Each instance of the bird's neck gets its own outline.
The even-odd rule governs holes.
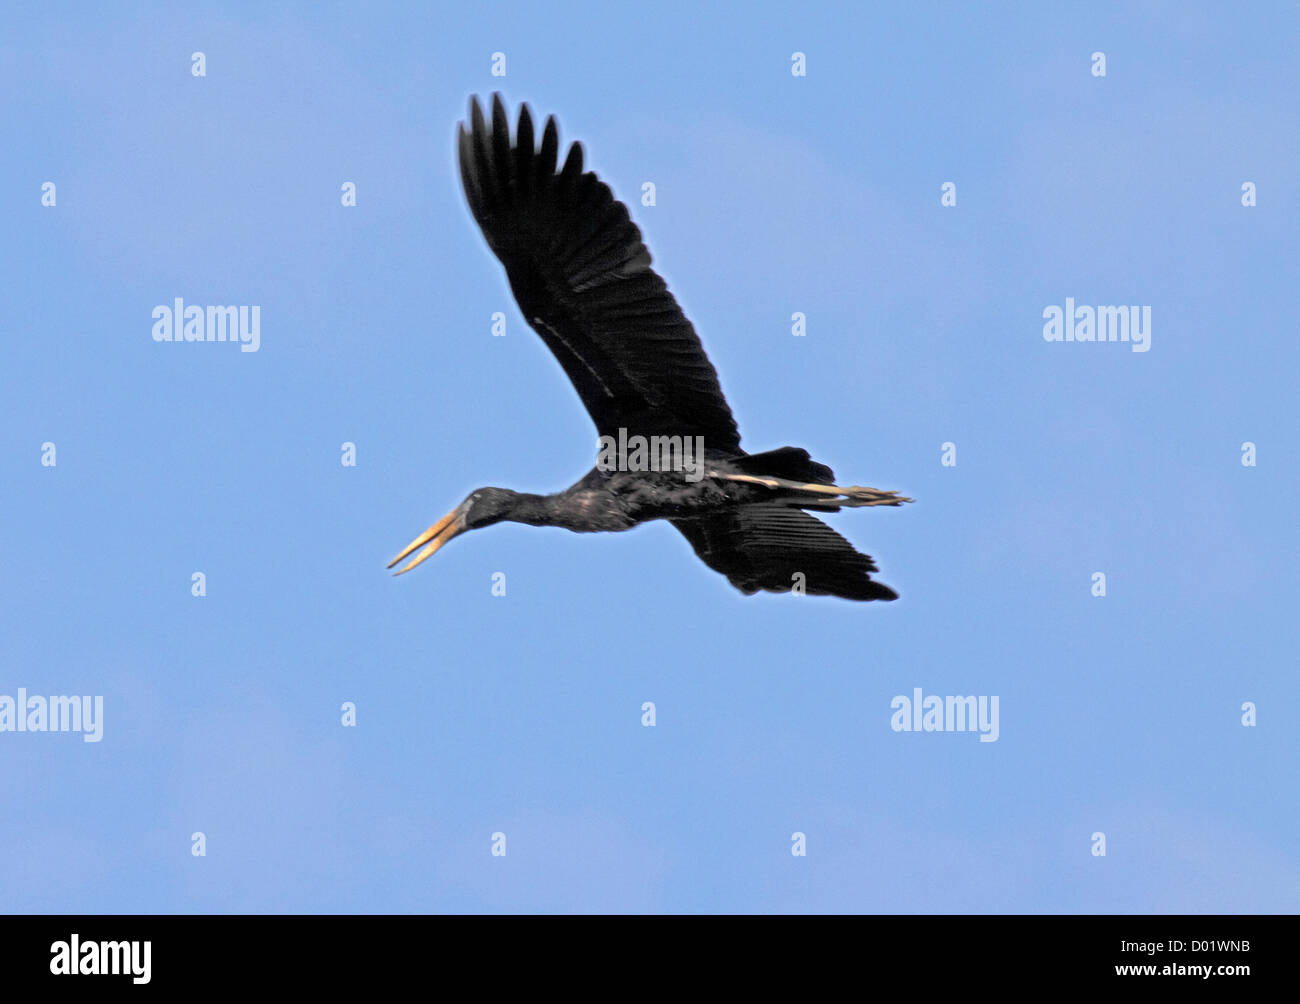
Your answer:
[[[549,495],[520,493],[506,520],[537,526],[554,526],[578,532],[616,531],[627,529],[633,524],[614,497],[607,492],[593,491],[576,487],[567,491]]]
[[[537,526],[563,525],[563,513],[558,509],[556,501],[559,497],[555,495],[541,495],[529,493],[517,493],[509,514],[505,520]]]

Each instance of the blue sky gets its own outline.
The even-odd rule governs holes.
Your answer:
[[[1300,900],[1300,811],[1296,810],[1297,372],[1296,183],[1300,130],[1296,5],[1092,4],[806,10],[800,5],[395,5],[56,5],[4,11],[0,43],[5,364],[0,372],[0,694],[103,695],[104,739],[0,732],[0,910],[45,912],[836,911],[898,912],[1293,911]],[[631,212],[718,369],[749,449],[804,445],[848,482],[903,490],[916,504],[830,517],[903,596],[893,605],[736,593],[665,524],[604,536],[504,524],[460,539],[412,575],[393,580],[383,566],[404,543],[479,485],[558,491],[594,462],[594,430],[562,373],[516,311],[502,272],[463,206],[451,143],[469,94],[496,91],[558,121]],[[261,349],[154,342],[151,310],[173,301],[261,306]],[[1152,348],[1044,341],[1042,311],[1066,301],[1152,307]],[[999,696],[1001,737],[892,731],[891,698],[924,694]],[[507,314],[507,337],[490,337],[493,312]],[[357,726],[340,726],[342,702],[356,702]],[[642,182],[655,182],[657,205],[638,205]]]

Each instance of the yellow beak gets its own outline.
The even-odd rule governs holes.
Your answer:
[[[412,552],[424,545],[424,549],[412,560],[394,574],[399,575],[411,570],[431,556],[450,540],[464,532],[466,528],[461,519],[461,509],[457,508],[443,517],[404,548],[386,567],[391,568]]]

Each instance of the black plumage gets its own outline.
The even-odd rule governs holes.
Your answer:
[[[470,209],[494,253],[502,262],[521,313],[560,362],[602,435],[617,436],[620,427],[645,435],[703,435],[710,446],[719,450],[738,449],[740,438],[717,377],[694,330],[659,275],[651,269],[651,256],[626,208],[592,172],[583,172],[582,144],[572,143],[562,169],[555,172],[558,132],[553,116],[546,121],[540,151],[533,151],[531,115],[526,105],[520,110],[519,139],[512,147],[504,106],[496,96],[490,131],[476,100],[471,103],[471,130],[458,129],[460,172]]]
[[[585,531],[622,530],[653,519],[668,519],[687,539],[699,557],[744,592],[796,590],[860,600],[897,598],[894,590],[871,579],[876,564],[806,510],[833,512],[844,506],[894,506],[910,500],[888,491],[834,485],[832,471],[793,446],[747,455],[714,370],[692,326],[651,264],[651,256],[626,208],[592,172],[584,171],[582,145],[573,142],[559,170],[559,135],[553,116],[547,119],[537,146],[531,112],[523,106],[514,138],[500,95],[494,95],[489,125],[476,98],[470,102],[469,128],[458,126],[457,151],[466,200],[491,249],[502,262],[520,311],[558,360],[594,422],[599,435],[617,443],[659,437],[703,445],[703,454],[668,470],[638,470],[626,450],[617,451],[565,492],[543,496],[492,488],[480,489],[404,549],[389,567],[422,546],[423,550],[401,572],[414,567],[459,533],[505,520]]]

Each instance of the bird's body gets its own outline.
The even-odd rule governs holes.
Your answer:
[[[505,266],[511,288],[523,314],[561,364],[594,421],[601,443],[597,466],[566,491],[540,496],[497,488],[481,488],[409,545],[392,564],[423,547],[402,572],[420,563],[457,534],[504,520],[588,532],[622,531],[651,520],[668,520],[685,536],[701,559],[746,593],[801,591],[861,600],[897,598],[893,590],[869,577],[876,565],[808,511],[833,512],[844,506],[895,506],[910,500],[891,492],[834,485],[832,471],[793,446],[751,455],[741,448],[735,421],[702,345],[662,279],[650,268],[651,257],[625,207],[593,173],[582,171],[582,147],[575,142],[558,170],[558,130],[549,118],[538,148],[528,107],[522,109],[514,138],[500,98],[494,96],[490,127],[472,99],[469,130],[458,131],[458,154],[466,198],[491,248]]]
[[[706,513],[720,506],[740,503],[754,489],[711,476],[691,483],[678,471],[604,471],[594,468],[567,491],[551,496],[553,516],[549,524],[580,532],[625,530],[644,522],[659,519],[686,518]]]
[[[595,467],[567,490],[549,495],[511,493],[516,501],[509,517],[510,521],[559,527],[576,532],[616,532],[657,519],[676,520],[707,516],[724,507],[750,504],[770,498],[771,491],[761,486],[728,479],[727,475],[744,473],[743,469],[722,456],[706,460],[706,473],[698,480],[689,480],[682,471],[604,471]]]

